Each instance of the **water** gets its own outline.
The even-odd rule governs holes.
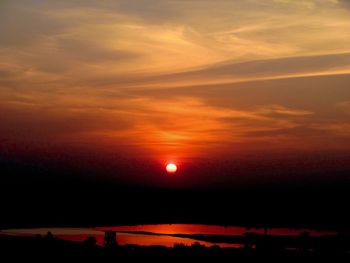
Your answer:
[[[0,231],[1,234],[27,236],[46,235],[49,230],[55,237],[67,240],[80,242],[84,241],[87,237],[92,236],[96,238],[98,245],[103,245],[105,231],[112,230],[117,232],[117,241],[119,245],[134,244],[144,246],[159,245],[171,247],[175,244],[183,244],[189,246],[196,242],[200,243],[201,245],[208,246],[218,245],[221,247],[241,247],[241,244],[215,243],[195,240],[190,238],[168,236],[174,234],[185,234],[189,235],[196,234],[234,235],[240,236],[247,232],[260,234],[264,234],[262,229],[248,229],[241,227],[229,227],[193,224],[160,224],[158,225],[117,226],[111,227],[79,228],[44,228],[22,229],[10,229]],[[313,230],[297,229],[273,229],[269,230],[269,235],[298,235],[304,231],[308,231],[311,236],[318,236],[326,234],[332,234],[329,232],[322,232]],[[136,233],[141,231],[149,233]]]

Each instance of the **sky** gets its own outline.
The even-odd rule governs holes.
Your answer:
[[[114,173],[113,163],[127,162],[131,166],[147,158],[150,166],[172,162],[192,168],[192,172],[210,163],[214,170],[216,161],[223,167],[223,160],[230,162],[246,156],[283,157],[306,153],[328,159],[350,158],[350,0],[255,0],[239,1],[217,0],[161,0],[45,1],[35,0],[19,1],[1,0],[0,7],[0,155],[18,158],[25,156],[52,160],[69,159],[73,156],[82,163],[98,159]],[[148,164],[142,164],[145,173]]]

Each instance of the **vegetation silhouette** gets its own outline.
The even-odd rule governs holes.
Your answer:
[[[117,245],[116,235],[114,231],[107,231],[105,234],[105,241],[104,246],[97,245],[95,237],[91,236],[87,237],[83,242],[74,242],[60,239],[49,233],[44,237],[40,236],[27,237],[16,236],[0,235],[0,246],[2,249],[2,257],[11,259],[11,262],[23,261],[46,262],[49,258],[51,262],[61,262],[65,260],[78,260],[104,262],[115,260],[125,261],[136,260],[147,260],[173,262],[180,260],[214,260],[218,262],[224,262],[232,260],[268,260],[271,262],[293,262],[297,260],[329,260],[333,262],[340,260],[346,261],[350,260],[350,235],[346,234],[342,234],[318,236],[310,236],[308,232],[303,232],[299,235],[281,236],[247,233],[239,239],[235,236],[221,236],[221,241],[229,242],[227,241],[238,242],[242,245],[241,248],[223,247],[214,244],[208,247],[196,242],[189,246],[179,243],[173,245],[173,247],[157,246],[143,246],[131,244],[123,245]],[[211,235],[207,236],[195,235],[199,239],[214,240],[220,244],[220,236]]]
[[[105,247],[110,248],[115,248],[117,246],[116,231],[107,231],[105,232],[104,241]]]

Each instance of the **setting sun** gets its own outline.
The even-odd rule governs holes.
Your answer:
[[[175,173],[177,170],[177,166],[175,164],[171,163],[169,163],[168,165],[167,163],[166,170],[168,173]]]

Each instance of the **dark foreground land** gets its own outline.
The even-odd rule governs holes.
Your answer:
[[[1,208],[0,229],[44,227],[79,227],[154,224],[173,224],[178,223],[252,227],[291,228],[329,230],[344,233],[350,231],[350,215],[348,211],[349,189],[348,185],[335,187],[331,186],[318,188],[289,187],[237,189],[171,189],[124,187],[105,184],[67,183],[54,183],[46,185],[3,185],[0,194]]]
[[[313,179],[319,178],[319,174],[305,176],[308,180],[297,180],[295,176],[289,176],[290,182],[264,184],[265,176],[259,173],[260,181],[255,180],[253,185],[246,181],[225,187],[209,187],[187,188],[173,187],[171,183],[165,187],[142,186],[142,179],[138,186],[118,183],[97,177],[77,176],[67,173],[50,173],[34,170],[29,167],[19,168],[18,164],[13,165],[1,164],[0,169],[2,180],[0,198],[1,209],[0,218],[0,229],[47,227],[84,227],[124,225],[184,223],[189,224],[206,224],[266,228],[288,228],[324,230],[339,233],[336,237],[329,238],[323,243],[310,238],[304,246],[299,239],[293,250],[287,249],[285,244],[295,241],[263,239],[256,243],[256,248],[242,249],[194,246],[189,247],[177,246],[173,248],[159,247],[121,246],[114,248],[106,248],[86,243],[75,243],[61,240],[40,238],[0,236],[0,262],[75,262],[93,261],[98,262],[130,262],[134,259],[149,261],[177,262],[182,259],[224,262],[292,262],[303,261],[350,262],[349,250],[350,215],[348,208],[350,183],[348,179],[349,170],[344,169],[338,174],[323,172],[324,181]],[[208,237],[197,237],[197,239],[206,241]],[[331,178],[346,178],[337,182]]]
[[[349,262],[350,258],[349,249],[349,236],[337,237],[329,237],[309,242],[312,248],[308,248],[309,244],[307,240],[299,239],[299,248],[291,250],[283,247],[283,243],[273,242],[274,238],[265,237],[266,239],[260,240],[254,248],[247,246],[243,248],[220,248],[219,246],[205,247],[197,243],[190,246],[185,246],[181,244],[177,244],[173,247],[153,246],[146,247],[135,245],[131,245],[104,247],[95,245],[93,238],[89,238],[83,242],[74,242],[57,239],[53,237],[24,237],[0,235],[1,258],[1,262],[109,262],[132,262],[136,261],[151,262],[179,262],[179,260],[184,260],[192,262],[204,261],[215,262],[301,262],[325,262]]]
[[[201,175],[202,179],[194,178],[190,187],[186,187],[186,179],[190,180],[190,170],[186,176],[180,173],[174,177],[157,176],[158,180],[164,182],[163,186],[152,186],[143,182],[147,175],[131,173],[128,169],[115,172],[112,177],[90,171],[85,173],[64,167],[63,171],[54,166],[50,168],[10,161],[0,158],[1,187],[0,192],[0,229],[44,227],[81,227],[150,224],[173,224],[177,223],[253,227],[289,228],[329,230],[347,234],[350,230],[350,214],[347,210],[350,190],[350,172],[345,163],[335,162],[337,169],[321,169],[316,165],[314,173],[296,165],[290,172],[274,173],[269,170],[265,171],[266,164],[241,166],[243,170],[250,169],[254,175],[240,177],[233,170],[230,178],[237,178],[235,182],[215,185],[215,178],[220,177],[220,171]],[[117,181],[114,177],[128,172],[130,177],[141,176],[136,184]],[[200,186],[206,177],[214,180],[211,185]]]

